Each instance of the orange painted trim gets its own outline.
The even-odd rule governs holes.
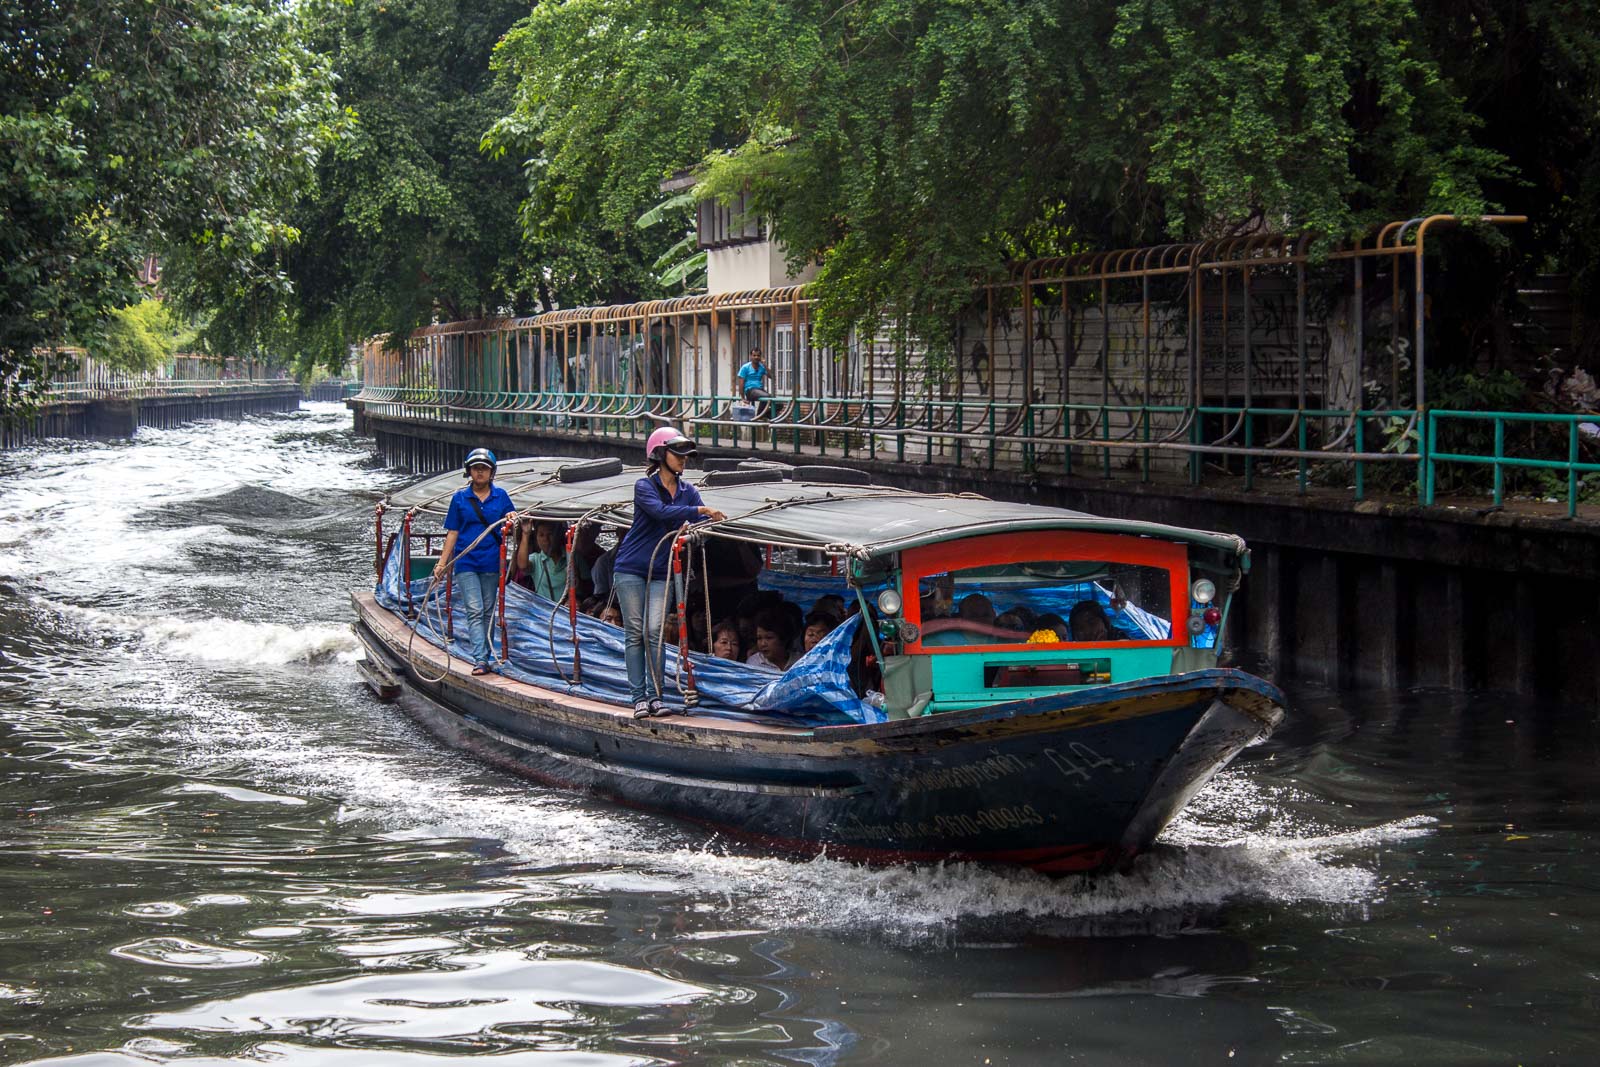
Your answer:
[[[1067,531],[1048,531],[988,535],[908,549],[901,553],[901,590],[904,618],[921,628],[919,581],[929,575],[978,566],[1039,561],[1083,559],[1154,567],[1168,571],[1170,584],[1169,603],[1175,611],[1189,603],[1188,549],[1185,545],[1135,536]],[[907,645],[907,651],[918,654],[987,653],[1029,651],[1083,652],[1135,648],[1181,647],[1189,643],[1189,635],[1174,617],[1168,617],[1173,636],[1166,640],[988,645],[923,646],[921,640]]]

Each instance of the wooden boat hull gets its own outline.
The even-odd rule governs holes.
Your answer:
[[[628,805],[695,822],[767,848],[873,862],[961,860],[1022,865],[1057,874],[1123,864],[1146,848],[1189,798],[1243,747],[1270,732],[1281,716],[1282,696],[1273,686],[1241,671],[1214,669],[882,724],[803,728],[694,715],[635,720],[624,708],[491,675],[472,678],[465,665],[422,640],[366,593],[355,593],[356,629],[371,659],[418,698],[403,704],[444,741],[545,783],[594,793]]]

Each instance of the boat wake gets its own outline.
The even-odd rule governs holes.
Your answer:
[[[1386,843],[1426,834],[1430,820],[1414,817],[1345,833],[1304,823],[1296,830],[1217,818],[1217,811],[1256,812],[1275,805],[1281,785],[1237,770],[1213,785],[1224,799],[1197,805],[1126,872],[1054,879],[1034,872],[957,863],[869,867],[821,856],[807,861],[767,856],[678,823],[499,775],[419,734],[421,730],[389,709],[371,708],[371,719],[355,731],[368,740],[360,749],[336,738],[265,731],[245,712],[231,725],[215,716],[185,746],[209,745],[256,766],[267,779],[288,783],[288,791],[347,798],[340,818],[389,839],[417,841],[464,838],[493,840],[513,868],[492,882],[547,898],[553,890],[581,894],[639,893],[691,899],[698,909],[725,912],[730,924],[768,929],[848,929],[915,941],[947,934],[952,924],[1052,920],[1107,929],[1244,902],[1311,904],[1341,912],[1374,902],[1383,892],[1372,853]]]
[[[270,666],[297,664],[354,663],[361,655],[359,643],[346,625],[319,623],[295,625],[212,617],[191,619],[119,613],[42,599],[38,605],[68,621],[133,642],[161,656],[199,662]]]
[[[1371,903],[1383,892],[1372,853],[1388,843],[1428,833],[1431,820],[1418,817],[1351,831],[1316,817],[1318,801],[1253,768],[1229,768],[1197,796],[1151,850],[1125,872],[1053,879],[1036,873],[958,863],[870,868],[822,856],[807,861],[764,856],[694,828],[502,776],[442,747],[401,716],[358,698],[366,722],[356,729],[342,716],[338,733],[262,722],[259,711],[213,705],[201,719],[173,719],[168,727],[197,761],[245,758],[274,788],[344,801],[343,820],[370,823],[372,833],[407,840],[470,838],[492,840],[509,855],[528,889],[661,894],[720,901],[729,912],[767,928],[857,929],[904,937],[936,936],[958,922],[1054,919],[1078,923],[1118,922],[1218,907],[1232,902],[1305,903],[1339,909]],[[121,636],[142,652],[208,664],[325,665],[330,681],[360,655],[359,645],[345,626],[141,616],[41,601],[62,619]]]

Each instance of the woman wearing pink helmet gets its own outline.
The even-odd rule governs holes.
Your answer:
[[[727,517],[721,512],[705,505],[696,488],[681,480],[689,458],[698,454],[693,442],[671,427],[661,427],[652,433],[646,445],[647,473],[635,483],[633,521],[616,551],[612,582],[623,617],[626,662],[635,718],[669,713],[658,696],[650,696],[650,679],[647,669],[647,650],[659,637],[665,610],[670,557],[668,535],[682,524],[708,518],[719,521]],[[656,660],[656,677],[664,675],[664,661]]]

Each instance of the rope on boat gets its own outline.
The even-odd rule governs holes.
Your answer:
[[[553,611],[546,631],[552,663],[563,682],[570,688],[581,687],[581,665],[578,640],[575,605],[569,604],[570,614],[569,619],[574,647],[574,677],[569,679],[561,667],[554,640],[555,616]],[[570,529],[567,556],[567,598],[573,597],[576,578],[573,561],[577,535],[585,524],[591,522],[600,522],[606,513],[622,507],[617,503],[608,503],[596,506],[573,522]],[[613,602],[615,595],[615,582],[608,591],[606,607]]]
[[[440,583],[452,576],[458,560],[471,551],[494,530],[496,524],[491,524],[466,548],[453,553],[442,574],[436,569],[424,592],[418,618],[412,626],[407,645],[408,664],[416,676],[431,684],[438,684],[449,676],[451,663],[455,659],[446,627],[447,620],[439,606],[442,598],[435,595]],[[424,622],[441,640],[441,646],[446,655],[445,671],[435,678],[423,670],[414,648],[414,642]],[[408,587],[411,579],[408,572],[405,577]]]

